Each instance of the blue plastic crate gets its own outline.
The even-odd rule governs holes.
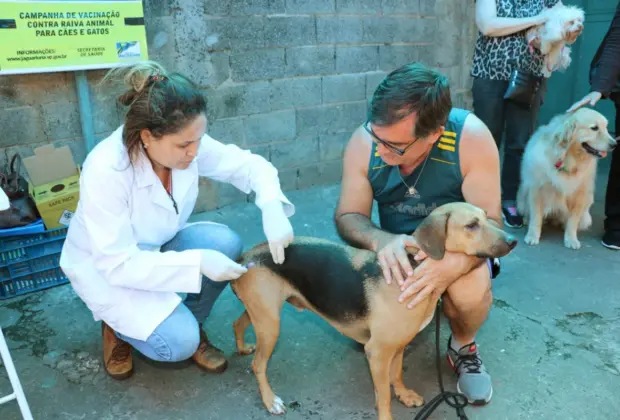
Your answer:
[[[38,233],[0,238],[0,299],[5,299],[67,283],[68,279],[59,267],[60,256],[68,228],[62,228]]]
[[[0,299],[6,299],[36,291],[68,283],[68,280],[60,268],[57,268],[41,271],[28,275],[0,281]]]
[[[42,219],[38,218],[37,221],[25,226],[6,229],[0,229],[0,237],[9,237],[21,235],[28,235],[34,233],[41,233],[45,231],[45,226]]]
[[[59,267],[60,252],[49,255],[46,255],[42,257],[32,259],[19,262],[2,267],[0,267],[0,281],[11,279],[34,273]]]
[[[0,267],[5,267],[12,264],[61,252],[68,228],[61,228],[34,234],[8,237],[0,239]]]

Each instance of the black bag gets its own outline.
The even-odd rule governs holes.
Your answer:
[[[4,229],[25,226],[36,221],[40,216],[35,204],[28,191],[28,183],[20,174],[21,159],[19,159],[19,155],[15,154],[11,160],[4,172],[0,172],[0,186],[10,200],[10,208],[0,212],[0,229]]]
[[[542,77],[538,77],[529,72],[521,70],[513,70],[510,77],[508,87],[504,95],[504,99],[512,101],[523,108],[530,109],[534,104],[535,99],[542,83]]]

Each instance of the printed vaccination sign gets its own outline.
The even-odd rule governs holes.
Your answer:
[[[147,46],[142,1],[44,1],[0,0],[0,75],[110,68],[148,59]]]

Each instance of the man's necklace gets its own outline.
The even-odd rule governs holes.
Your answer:
[[[398,166],[397,170],[402,182],[407,187],[407,191],[405,195],[406,198],[412,197],[418,199],[420,198],[420,195],[416,188],[415,188],[423,172],[427,162],[432,150],[430,150],[425,159],[421,170],[417,177],[413,186],[409,186],[405,181]]]

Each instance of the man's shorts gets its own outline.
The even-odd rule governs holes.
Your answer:
[[[490,258],[488,259],[487,260],[487,265],[489,269],[490,273],[492,279],[496,278],[499,274],[501,270],[501,266],[499,258]]]

